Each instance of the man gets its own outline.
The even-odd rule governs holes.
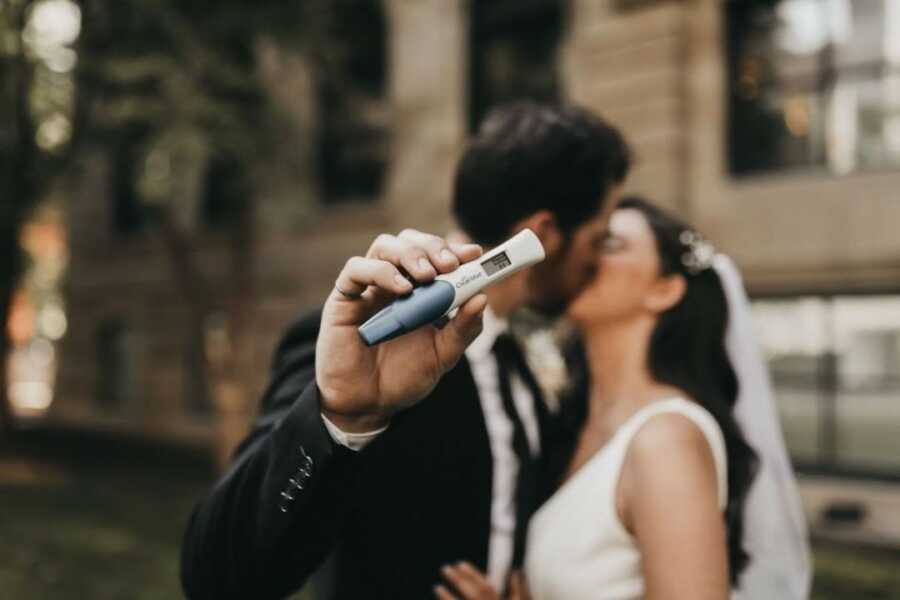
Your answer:
[[[388,301],[411,290],[410,280],[421,284],[480,255],[480,246],[454,243],[417,231],[378,236],[366,255],[348,260],[321,312],[301,319],[290,328],[276,351],[272,378],[256,426],[238,450],[233,465],[192,514],[182,554],[182,583],[189,598],[281,598],[298,589],[331,554],[333,577],[326,598],[429,598],[445,564],[465,559],[484,571],[499,590],[522,557],[525,526],[534,492],[544,410],[540,394],[516,344],[505,333],[507,316],[525,305],[555,315],[592,279],[599,247],[629,165],[628,149],[617,131],[586,110],[519,103],[491,114],[457,166],[453,211],[463,231],[475,242],[491,247],[527,226],[540,237],[548,258],[470,299],[444,328],[426,327],[371,349],[362,344],[356,328]]]

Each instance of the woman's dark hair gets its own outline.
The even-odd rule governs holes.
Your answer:
[[[684,263],[692,248],[683,239],[683,233],[694,231],[680,220],[642,198],[632,196],[623,199],[617,209],[635,209],[644,216],[655,237],[662,275],[681,274],[687,281],[686,291],[680,302],[660,315],[649,345],[648,367],[654,379],[679,389],[706,409],[715,419],[723,434],[728,456],[728,497],[724,517],[726,522],[731,582],[734,586],[750,558],[742,545],[744,503],[758,466],[757,454],[747,442],[732,413],[738,396],[738,381],[726,349],[725,338],[728,321],[728,302],[716,269],[690,270]],[[587,394],[586,361],[580,342],[576,340],[565,354],[582,380],[576,383],[572,399],[575,406],[568,418],[583,419],[586,408],[582,399]]]
[[[521,101],[496,108],[488,115],[476,136],[468,146],[457,167],[453,197],[453,213],[461,228],[476,242],[492,246],[505,240],[516,222],[542,209],[553,211],[561,229],[567,234],[592,217],[601,209],[611,186],[624,180],[630,164],[630,152],[619,131],[599,117],[585,109],[573,106],[544,105],[529,101]]]

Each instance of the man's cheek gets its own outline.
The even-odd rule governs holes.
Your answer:
[[[593,259],[586,263],[584,271],[587,278],[592,279],[597,275],[600,270],[600,263],[599,259]]]
[[[584,266],[585,267],[578,272],[582,273],[577,282],[577,286],[582,290],[590,286],[594,279],[595,273],[596,275],[596,270],[593,265],[589,264]]]

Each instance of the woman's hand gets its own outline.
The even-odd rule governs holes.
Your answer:
[[[442,575],[453,588],[453,592],[442,584],[435,587],[435,597],[439,600],[501,600],[501,596],[493,587],[487,577],[471,564],[463,561],[453,565],[447,565],[441,569]],[[529,600],[529,596],[521,573],[515,571],[510,578],[510,588],[505,600]]]

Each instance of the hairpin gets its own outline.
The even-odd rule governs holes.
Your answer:
[[[679,238],[682,244],[688,248],[688,251],[683,254],[680,261],[690,274],[695,275],[700,273],[712,267],[713,261],[717,251],[715,247],[708,241],[695,232],[690,230],[686,230],[681,233]]]

